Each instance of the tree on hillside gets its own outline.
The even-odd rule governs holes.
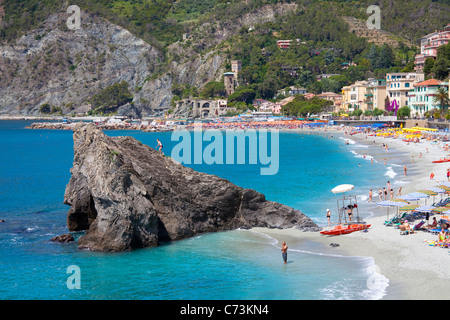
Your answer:
[[[129,84],[124,79],[119,83],[115,83],[112,85],[107,87],[97,94],[92,97],[90,101],[94,112],[116,112],[117,108],[123,105],[132,101],[133,97],[131,93],[128,88]]]
[[[204,98],[225,97],[226,93],[225,88],[225,86],[223,82],[211,81],[206,84],[205,85],[203,89],[200,93],[200,97]]]
[[[433,97],[433,102],[438,103],[439,103],[441,110],[445,110],[449,106],[450,102],[449,94],[447,89],[444,87],[439,87],[437,91],[436,96]]]

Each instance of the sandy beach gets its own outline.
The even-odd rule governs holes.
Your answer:
[[[286,241],[290,249],[304,250],[306,242],[311,241],[321,244],[321,253],[328,254],[350,256],[370,257],[374,259],[376,272],[388,279],[389,284],[382,299],[411,300],[423,299],[428,300],[450,299],[449,281],[450,277],[449,261],[450,257],[448,249],[430,246],[425,240],[437,240],[437,236],[425,231],[418,231],[414,234],[406,235],[400,235],[399,229],[384,225],[387,213],[387,207],[377,207],[375,204],[378,200],[377,190],[373,190],[373,206],[374,216],[363,219],[372,225],[368,232],[355,232],[347,235],[335,236],[325,236],[317,232],[305,232],[297,229],[281,230],[255,228],[254,231],[265,233],[278,241],[277,246]],[[406,143],[400,139],[396,139],[372,136],[368,137],[362,134],[351,136],[343,136],[359,143],[370,144],[367,153],[371,154],[372,148],[381,147],[383,143],[389,145],[385,156],[389,165],[389,155],[398,151],[402,152],[411,159],[404,164],[408,169],[406,177],[398,177],[404,181],[402,185],[403,194],[415,192],[430,186],[436,186],[440,181],[447,181],[446,173],[449,163],[432,164],[432,161],[445,157],[448,153],[441,147],[442,141],[436,144],[429,141],[422,140],[418,143]],[[327,134],[343,135],[342,130],[327,129]],[[382,152],[373,157],[380,163],[384,163]],[[430,172],[434,172],[434,179],[430,180]],[[433,202],[432,198],[427,200],[429,205]],[[331,243],[340,244],[332,248]],[[316,133],[326,134],[323,130]],[[423,198],[418,204],[424,204]],[[398,187],[394,186],[396,194]],[[437,196],[436,201],[441,197]]]

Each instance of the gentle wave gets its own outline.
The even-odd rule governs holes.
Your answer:
[[[392,179],[396,177],[397,175],[397,173],[393,170],[392,166],[388,166],[390,167],[387,167],[387,170],[385,174],[384,175]]]
[[[367,289],[363,290],[358,293],[351,290],[347,281],[337,281],[327,287],[320,290],[321,294],[324,299],[339,299],[346,300],[355,299],[378,300],[382,299],[386,294],[387,289],[389,285],[389,280],[379,272],[378,267],[375,263],[374,259],[370,257],[349,256],[345,255],[320,252],[318,252],[307,250],[289,248],[289,252],[293,252],[311,255],[347,259],[357,259],[365,264],[361,271],[366,273],[367,277],[366,283]],[[257,233],[274,240],[270,243],[280,249],[281,247],[277,246],[278,241],[266,233],[252,230],[249,230]],[[356,292],[359,289],[355,287]]]

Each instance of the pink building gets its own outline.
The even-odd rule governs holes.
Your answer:
[[[435,59],[437,55],[437,50],[441,45],[445,45],[449,43],[450,39],[450,23],[444,29],[440,31],[436,31],[421,38],[421,53],[416,55],[415,60],[415,71],[419,72],[423,71],[424,64],[426,59],[430,57]]]

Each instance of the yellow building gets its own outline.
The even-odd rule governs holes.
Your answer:
[[[342,87],[342,94],[341,111],[349,112],[353,112],[354,110],[359,109],[363,111],[363,112],[368,109],[368,105],[365,101],[366,99],[365,94],[366,96],[366,90],[369,84],[369,81],[356,81],[355,83],[348,86]]]
[[[366,110],[372,111],[376,108],[381,110],[385,110],[386,88],[386,79],[369,79],[369,83],[366,88],[365,99],[365,106]]]

